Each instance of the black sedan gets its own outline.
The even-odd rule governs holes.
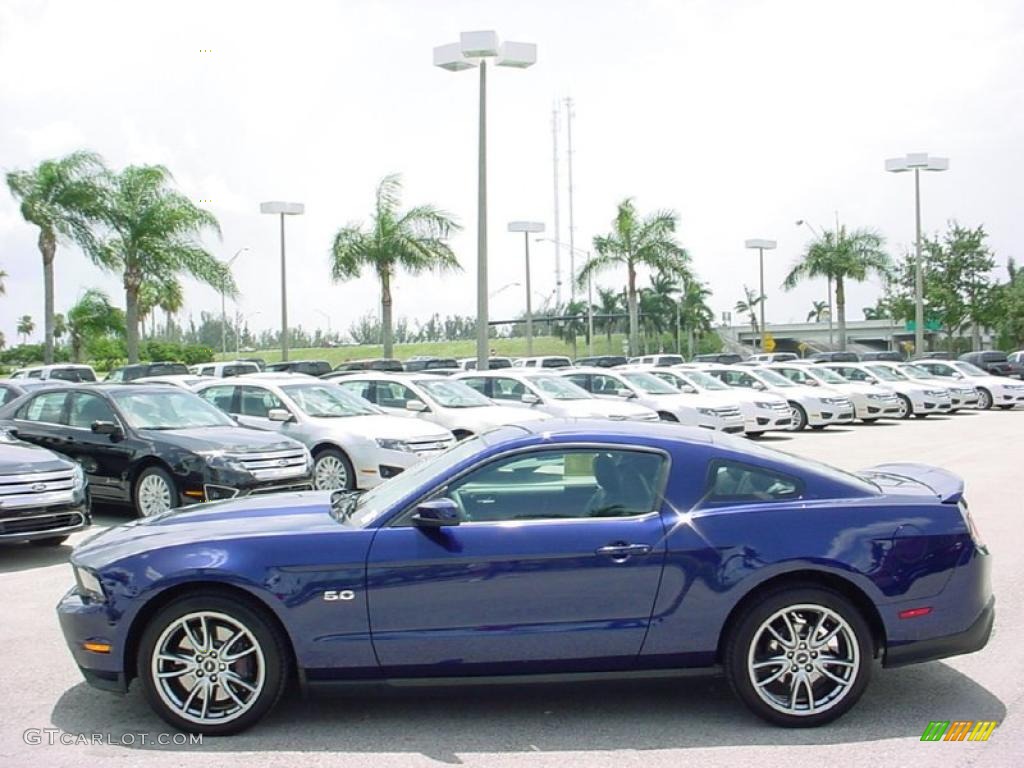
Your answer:
[[[242,426],[194,394],[168,385],[77,385],[43,388],[25,395],[0,408],[0,425],[22,440],[51,449],[80,463],[85,471],[92,500],[131,504],[139,516],[149,516],[180,505],[284,489],[308,489],[311,484],[312,457],[303,445],[287,437]]]

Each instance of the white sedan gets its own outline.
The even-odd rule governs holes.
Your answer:
[[[705,364],[695,363],[675,366],[669,369],[699,391],[716,393],[727,392],[738,401],[745,420],[745,433],[751,437],[758,437],[768,431],[787,430],[791,429],[792,417],[790,406],[785,398],[766,392],[730,387],[704,370]]]
[[[914,361],[915,365],[952,384],[965,384],[973,387],[978,391],[979,397],[978,408],[986,410],[996,406],[1007,410],[1019,404],[1024,404],[1024,383],[1005,377],[992,375],[972,364],[964,361],[926,360]]]
[[[499,403],[514,407],[538,410],[553,416],[567,418],[592,418],[639,421],[659,421],[658,414],[649,408],[622,399],[610,400],[599,398],[565,378],[546,371],[529,371],[506,369],[498,371],[472,372],[453,377],[484,395]]]
[[[681,392],[674,386],[645,371],[633,370],[613,370],[601,368],[574,368],[559,374],[593,394],[610,400],[625,399],[655,411],[663,421],[669,421],[731,433],[743,432],[744,419],[737,405],[723,405],[721,401],[707,398],[701,401]]]
[[[900,402],[899,418],[907,419],[913,416],[921,419],[931,413],[950,413],[952,406],[952,399],[948,388],[914,382],[896,373],[884,365],[869,363],[824,363],[824,367],[830,368],[849,380],[889,386],[896,392]]]
[[[849,397],[854,406],[856,417],[866,423],[871,423],[881,418],[900,418],[900,402],[894,390],[875,384],[847,380],[838,373],[824,366],[811,364],[776,363],[769,367],[797,384],[827,388]]]
[[[413,466],[420,460],[437,454],[456,443],[452,433],[435,425],[415,422],[386,415],[366,401],[342,391],[332,384],[312,377],[280,374],[265,376],[247,376],[212,380],[197,387],[197,395],[231,415],[243,425],[286,435],[306,445],[314,458],[314,486],[319,490],[348,489],[369,489]]]
[[[765,368],[734,366],[708,367],[707,372],[729,386],[762,392],[769,392],[785,398],[789,404],[792,418],[791,430],[799,431],[809,426],[813,429],[819,430],[834,424],[851,423],[854,419],[853,404],[847,396],[836,393],[824,392],[808,386],[797,384],[772,370]]]
[[[432,422],[449,430],[460,440],[496,427],[550,418],[547,414],[499,405],[463,383],[446,377],[427,374],[409,374],[369,372],[330,380],[337,386],[350,393],[366,399],[387,413]]]

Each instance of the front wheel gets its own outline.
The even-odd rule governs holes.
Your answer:
[[[270,711],[282,694],[287,680],[285,646],[277,631],[256,611],[236,599],[212,592],[201,592],[173,602],[158,613],[145,628],[140,644],[137,672],[149,704],[159,717],[178,730],[216,736],[233,734],[248,728]]]
[[[807,427],[807,417],[806,412],[802,406],[792,401],[790,405],[791,418],[790,431],[801,431]]]
[[[991,392],[983,388],[978,389],[979,395],[979,400],[977,408],[981,410],[988,410],[992,408],[993,402],[993,398]]]
[[[133,499],[136,512],[139,517],[147,517],[164,512],[176,506],[174,502],[176,494],[175,485],[170,475],[163,468],[152,466],[145,469],[137,478],[133,490]]]
[[[807,727],[820,725],[835,720],[852,707],[863,693],[870,677],[873,653],[870,629],[858,610],[843,595],[824,588],[794,586],[782,589],[752,603],[733,626],[727,641],[724,660],[726,674],[734,691],[749,709],[767,722],[788,727]]]
[[[913,406],[909,398],[906,395],[898,394],[898,411],[897,415],[899,419],[909,419],[913,413]]]
[[[355,486],[355,476],[351,463],[342,451],[332,448],[327,448],[318,452],[314,460],[313,474],[314,478],[313,485],[316,490],[353,490]]]

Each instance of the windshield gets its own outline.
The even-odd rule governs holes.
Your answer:
[[[808,371],[813,375],[823,382],[830,384],[842,384],[849,383],[848,380],[836,372],[827,368],[821,367]]]
[[[557,376],[535,376],[527,379],[538,391],[555,400],[576,400],[593,399],[592,395],[582,388],[568,380]]]
[[[700,371],[688,371],[680,371],[678,375],[685,379],[698,388],[710,391],[719,391],[728,390],[731,388],[717,379],[707,374]]]
[[[767,385],[775,387],[791,387],[796,385],[788,379],[775,371],[765,369],[758,369],[756,372],[758,377]]]
[[[957,370],[966,375],[973,376],[988,376],[989,374],[982,369],[970,363],[964,362],[955,362],[950,364]]]
[[[907,379],[893,370],[885,366],[866,366],[868,371],[882,380],[887,381],[899,381]]]
[[[909,380],[909,376],[895,369],[885,366],[877,365],[879,366],[867,366],[867,369],[872,373],[885,380],[892,381]]]
[[[653,375],[646,373],[636,372],[621,374],[623,379],[643,391],[649,394],[658,395],[681,394],[677,388]]]
[[[937,378],[936,376],[927,370],[915,365],[908,364],[900,366],[900,371],[905,374],[914,378],[925,379],[933,379]]]
[[[427,394],[427,396],[442,407],[455,408],[481,407],[493,405],[491,401],[483,395],[461,382],[444,380],[421,379],[414,382]]]
[[[368,402],[333,385],[305,383],[281,386],[281,388],[302,412],[313,418],[335,418],[373,414],[378,413]]]
[[[237,426],[227,415],[195,394],[188,392],[167,390],[154,392],[112,392],[111,397],[118,405],[128,423],[132,428],[142,430],[166,430],[204,427]]]

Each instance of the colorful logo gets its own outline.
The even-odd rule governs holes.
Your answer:
[[[987,741],[998,724],[996,721],[931,721],[925,728],[920,741]]]

